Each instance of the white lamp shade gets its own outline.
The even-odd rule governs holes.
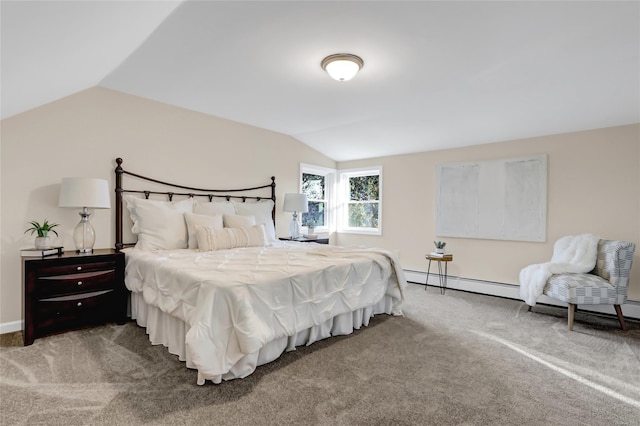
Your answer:
[[[308,200],[306,194],[292,193],[287,193],[285,196],[283,211],[288,212],[308,212]]]
[[[104,179],[75,177],[63,178],[61,185],[59,197],[59,207],[90,208],[98,209],[103,208],[110,208],[110,195],[108,182]]]

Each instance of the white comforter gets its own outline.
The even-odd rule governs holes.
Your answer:
[[[133,292],[142,293],[145,302],[179,318],[187,324],[186,348],[201,377],[211,380],[229,371],[235,363],[244,356],[258,351],[269,342],[280,337],[292,335],[341,314],[372,305],[388,294],[396,301],[392,314],[401,314],[402,289],[406,284],[402,271],[390,252],[374,249],[356,249],[314,244],[288,242],[266,247],[255,247],[205,252],[186,250],[149,252],[134,249],[126,251],[126,285]]]

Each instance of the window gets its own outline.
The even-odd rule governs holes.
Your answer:
[[[381,235],[382,193],[382,166],[361,169],[345,170],[337,173],[336,170],[307,164],[300,164],[300,191],[308,196],[309,212],[302,214],[301,221],[303,226],[314,225],[316,233],[342,232]]]
[[[381,209],[382,167],[365,169],[344,171],[340,173],[340,197],[341,201],[340,222],[340,231],[349,232],[365,233],[381,235]]]
[[[335,170],[311,165],[301,164],[301,192],[307,195],[309,212],[302,214],[302,226],[314,225],[316,232],[330,232],[336,228],[332,224],[332,217],[331,210]]]

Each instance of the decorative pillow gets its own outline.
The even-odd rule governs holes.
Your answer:
[[[184,214],[192,212],[193,202],[192,198],[174,202],[143,199],[130,194],[123,195],[133,223],[132,232],[139,237],[135,247],[144,250],[173,249],[188,248],[188,237]]]
[[[274,204],[273,200],[264,200],[266,201],[252,202],[234,202],[236,213],[243,216],[255,216],[255,224],[263,224],[265,227],[265,233],[268,241],[273,242],[277,241],[275,234],[275,229],[272,215]]]
[[[233,214],[232,215],[224,214],[223,216],[224,228],[247,228],[256,225],[255,217],[251,216],[241,216]]]
[[[196,201],[194,205],[193,212],[197,214],[202,214],[206,215],[219,214],[221,215],[226,214],[236,214],[235,207],[232,202],[225,201],[223,202],[202,202]]]
[[[221,214],[209,215],[205,215],[189,213],[184,213],[184,217],[186,222],[188,234],[188,249],[198,249],[198,243],[196,233],[196,226],[203,226],[219,230],[223,228],[223,217]]]
[[[202,226],[196,224],[196,234],[198,242],[199,251],[211,251],[228,249],[242,247],[247,247],[266,246],[266,241],[265,234],[263,225],[257,225],[246,228],[224,228],[220,230]]]

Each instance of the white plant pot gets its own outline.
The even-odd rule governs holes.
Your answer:
[[[50,237],[46,236],[48,237],[36,237],[35,240],[34,244],[36,249],[46,249],[50,247]]]
[[[435,252],[439,254],[444,254],[445,252],[444,248],[437,248],[436,247]]]

